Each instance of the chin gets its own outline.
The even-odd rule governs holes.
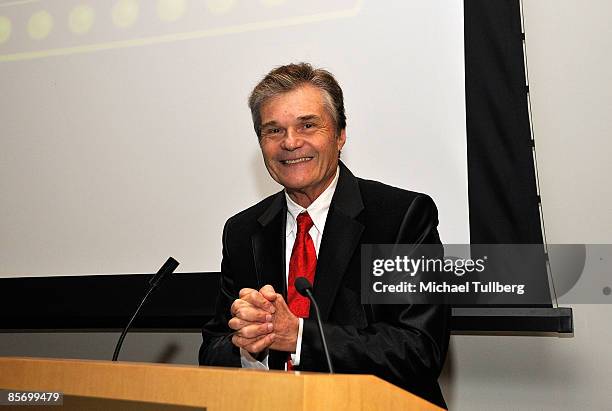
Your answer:
[[[301,184],[293,182],[288,181],[280,182],[280,184],[286,189],[292,191],[302,191],[309,186],[306,184]]]
[[[288,176],[286,175],[279,178],[278,182],[286,188],[293,190],[299,190],[307,187],[312,183],[309,179],[302,176]]]

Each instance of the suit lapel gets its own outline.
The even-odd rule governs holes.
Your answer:
[[[251,237],[256,273],[259,287],[269,284],[286,298],[285,258],[286,224],[286,203],[284,192],[280,191],[276,196],[267,210],[258,219],[260,227]],[[272,369],[283,369],[287,357],[287,353],[271,350],[267,365]]]
[[[285,243],[286,203],[283,191],[277,194],[269,208],[262,214],[258,220],[261,226],[251,237],[252,246],[255,263],[256,273],[259,287],[269,284],[273,286],[276,291],[286,296],[285,274]]]
[[[313,288],[321,312],[322,320],[328,319],[330,311],[343,278],[348,264],[358,245],[364,226],[354,219],[364,208],[357,180],[344,165],[340,162],[340,177],[332,201],[326,222],[322,238]]]

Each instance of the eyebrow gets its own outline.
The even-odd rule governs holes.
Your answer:
[[[278,123],[276,121],[272,120],[273,121],[270,121],[266,123],[261,125],[261,127],[262,129],[266,127],[273,126],[278,126]]]
[[[306,115],[298,117],[298,120],[302,121],[317,120],[321,120],[321,117],[317,115],[313,114],[309,114],[311,115]]]
[[[301,116],[297,117],[297,120],[301,122],[314,120],[321,121],[322,119],[321,117],[315,114],[308,114]],[[279,125],[277,121],[276,120],[272,120],[270,121],[265,123],[261,125],[261,129],[272,126],[278,127]]]

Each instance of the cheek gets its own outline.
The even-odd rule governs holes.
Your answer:
[[[267,162],[274,156],[274,152],[273,147],[270,146],[270,144],[262,144],[260,147],[263,157],[266,161]]]
[[[322,157],[324,157],[325,161],[329,162],[333,161],[334,158],[337,158],[338,154],[338,150],[339,150],[337,145],[335,141],[334,143],[332,143],[326,147],[321,151],[323,153]]]

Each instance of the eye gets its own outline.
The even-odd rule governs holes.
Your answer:
[[[275,135],[280,133],[281,131],[281,129],[277,127],[271,127],[263,129],[263,133],[265,135]]]
[[[304,129],[311,129],[315,127],[315,124],[311,123],[304,123],[303,126]]]

